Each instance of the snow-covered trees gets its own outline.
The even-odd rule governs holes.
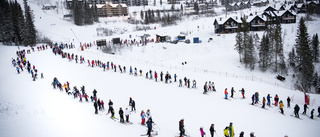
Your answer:
[[[24,6],[25,10],[24,14],[23,11],[20,5],[17,1],[11,1],[9,2],[5,0],[0,2],[0,41],[8,45],[15,43],[16,44],[32,45],[36,44],[37,37],[37,33],[33,22],[33,16],[29,6],[26,0],[24,0]]]
[[[310,47],[311,42],[310,41],[309,35],[307,31],[307,26],[306,28],[305,22],[303,18],[301,18],[299,24],[297,32],[296,45],[295,43],[296,53],[296,63],[295,71],[298,85],[296,86],[305,92],[310,92],[311,87],[314,79],[314,67],[312,53]]]

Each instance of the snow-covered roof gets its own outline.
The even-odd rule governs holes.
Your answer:
[[[265,21],[268,19],[264,16],[259,15],[261,16],[258,15],[255,15],[253,16],[248,16],[246,20],[247,22],[251,22],[254,18],[258,17]]]
[[[292,12],[288,10],[285,10],[281,11],[277,11],[273,13],[277,15],[275,16],[281,16],[286,12],[288,11],[289,12],[293,14],[293,15],[297,15],[296,14],[295,12]]]

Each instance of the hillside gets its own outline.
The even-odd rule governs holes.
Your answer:
[[[291,80],[289,76],[285,82],[276,81],[275,74],[263,73],[258,70],[251,71],[247,70],[239,63],[238,54],[234,49],[235,39],[235,34],[226,34],[218,35],[213,33],[213,18],[190,18],[175,26],[163,28],[156,24],[156,29],[146,31],[134,31],[135,26],[126,23],[120,18],[101,19],[101,23],[79,27],[61,19],[61,14],[54,11],[42,11],[40,7],[32,2],[28,2],[35,13],[35,24],[38,31],[49,37],[56,42],[75,43],[75,49],[64,49],[65,52],[72,53],[90,60],[112,61],[116,65],[137,67],[143,71],[143,76],[133,76],[128,73],[113,72],[112,70],[105,71],[101,68],[95,67],[88,67],[88,63],[81,64],[63,59],[58,55],[53,54],[51,49],[32,52],[25,57],[44,75],[44,79],[39,79],[32,81],[31,75],[24,71],[20,74],[16,74],[16,70],[11,63],[11,59],[16,57],[17,47],[0,46],[1,65],[0,70],[0,75],[3,79],[0,82],[0,128],[1,136],[9,137],[24,136],[34,136],[38,137],[45,136],[109,136],[116,137],[139,136],[146,133],[146,127],[140,125],[140,111],[150,109],[152,117],[155,123],[154,130],[159,132],[159,137],[174,136],[178,134],[178,123],[180,119],[185,119],[185,128],[190,136],[200,136],[199,129],[202,125],[206,133],[209,134],[209,127],[213,122],[218,136],[223,136],[223,129],[233,121],[236,137],[243,130],[248,137],[251,131],[258,137],[275,137],[287,135],[291,137],[316,136],[320,133],[316,128],[320,125],[318,116],[313,120],[305,116],[301,115],[302,120],[292,117],[294,104],[298,104],[302,113],[304,94],[299,91],[292,90]],[[190,31],[188,38],[198,37],[202,40],[202,44],[188,44],[150,43],[146,46],[130,46],[115,55],[105,54],[95,46],[81,51],[79,44],[92,42],[98,39],[105,39],[110,40],[114,37],[119,37],[130,40],[129,35],[136,40],[141,35],[147,33],[154,39],[156,34],[166,34],[174,37],[182,31]],[[104,100],[106,109],[109,98],[114,102],[115,116],[119,118],[118,111],[120,107],[124,108],[128,107],[129,96],[135,100],[137,109],[136,113],[131,113],[130,120],[135,124],[131,125],[121,124],[110,119],[106,114],[106,110],[100,111],[98,115],[94,114],[93,102],[80,102],[67,94],[58,90],[54,90],[51,84],[54,76],[62,83],[69,82],[71,87],[75,86],[79,88],[84,85],[89,96],[95,88],[98,92],[98,98]],[[187,78],[197,80],[197,88],[178,87],[178,83],[166,83],[145,78],[145,74],[148,70],[173,74],[177,74],[179,79]],[[251,106],[251,95],[258,91],[261,99],[269,94],[274,97],[277,93],[285,105],[284,111],[286,115],[279,114],[279,108],[274,106],[261,109],[261,103],[256,106]],[[284,24],[283,31],[287,33],[284,40],[285,56],[290,51],[295,39],[297,24]],[[126,33],[108,37],[97,37],[95,29],[100,26],[123,29],[127,29]],[[320,95],[309,94],[313,102],[306,114],[310,115],[311,108],[316,110],[315,115],[319,115],[317,110],[320,105]],[[214,81],[218,92],[211,92],[207,95],[202,94],[205,81]],[[310,35],[319,32],[319,18],[314,21],[308,22],[308,31]],[[235,97],[228,100],[223,99],[225,87],[229,92],[232,86],[236,91]],[[242,87],[246,90],[245,99],[241,99],[239,91]],[[286,97],[292,97],[291,108],[287,108]],[[28,47],[18,47],[22,49],[31,49]],[[183,66],[181,62],[188,62]],[[210,37],[213,41],[207,42]],[[263,10],[259,8],[250,10]]]

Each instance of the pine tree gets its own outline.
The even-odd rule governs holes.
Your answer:
[[[24,0],[25,14],[25,27],[24,31],[23,44],[27,46],[28,45],[32,45],[36,44],[37,37],[36,32],[37,34],[33,21],[33,16],[31,12],[30,7],[28,5],[27,0]]]
[[[140,16],[143,21],[144,17],[144,14],[142,10],[141,9]]]
[[[162,0],[160,0],[160,4],[162,7]]]
[[[290,66],[293,68],[295,68],[296,64],[295,66],[296,59],[296,55],[295,50],[293,47],[291,53],[290,51],[288,55],[289,57],[288,61]]]
[[[259,67],[263,72],[267,70],[270,66],[271,63],[270,48],[268,35],[263,35],[263,37],[262,37],[260,45],[258,49],[259,51],[259,59],[258,64],[259,62]]]
[[[312,60],[313,60],[312,55],[309,44],[310,44],[310,41],[305,22],[303,18],[301,18],[299,24],[297,32],[296,44],[295,44],[297,56],[297,65],[295,70],[297,78],[298,83],[300,84],[299,87],[305,92],[309,92],[312,85],[314,73],[314,66]]]
[[[254,37],[253,35],[249,35],[248,43],[246,49],[245,48],[246,52],[247,60],[246,59],[247,63],[246,63],[248,67],[250,70],[254,70],[256,60],[255,55],[254,41]]]
[[[92,10],[93,20],[95,22],[99,22],[99,15],[97,9],[96,3],[95,2],[92,6]]]
[[[14,33],[13,28],[14,30],[12,19],[12,15],[11,11],[12,11],[9,3],[8,2],[8,1],[3,2],[5,3],[1,3],[1,9],[0,9],[2,13],[1,22],[1,28],[2,38],[3,43],[7,45],[12,44],[14,36]]]
[[[79,0],[73,0],[73,20],[75,24],[79,26],[83,25],[84,20],[83,17],[84,19],[83,12],[83,7],[81,3],[79,2],[77,1]]]
[[[90,8],[88,3],[86,2],[85,1],[84,8],[84,14],[85,12],[84,17],[84,23],[85,25],[89,25],[93,24],[93,21],[92,8]]]
[[[199,14],[199,6],[197,2],[194,2],[194,9],[196,14]]]
[[[235,49],[239,54],[240,63],[241,61],[242,63],[241,56],[242,58],[241,54],[243,53],[243,46],[242,48],[243,44],[243,36],[241,30],[241,26],[239,23],[236,36],[236,40]]]
[[[274,46],[274,62],[274,66],[273,71],[277,73],[278,72],[280,72],[280,74],[287,74],[287,69],[285,64],[283,52],[283,48],[282,35],[281,36],[282,32],[281,25],[279,20],[278,19],[275,28],[273,32]]]
[[[149,19],[148,12],[145,12],[145,24],[149,24]]]
[[[312,50],[313,62],[314,62],[318,63],[319,61],[319,55],[320,57],[319,52],[319,43],[318,34],[317,33],[313,35],[312,40]]]

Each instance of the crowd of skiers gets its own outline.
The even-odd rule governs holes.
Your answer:
[[[32,66],[29,60],[26,59],[26,54],[26,50],[25,50],[20,50],[16,52],[17,57],[16,59],[12,58],[12,64],[16,69],[17,73],[19,74],[23,71],[25,70],[23,69],[27,70],[28,73],[32,75],[31,76],[34,82],[37,78],[38,80],[38,69],[36,69],[35,65]],[[39,46],[41,47],[37,47],[39,51],[41,48],[41,50],[45,50],[46,48],[43,46]],[[44,78],[43,73],[41,73],[41,78]],[[30,53],[30,50],[27,50],[27,53],[31,54]],[[34,47],[30,48],[34,51]]]
[[[75,99],[78,98],[81,103],[83,99],[87,102],[89,102],[89,97],[86,92],[85,86],[81,86],[80,90],[74,85],[72,92],[68,81],[62,85],[57,78],[54,78],[52,84],[54,89],[64,90],[68,95],[73,95]],[[31,70],[31,63],[26,60],[25,54],[26,54],[25,50],[20,50],[22,51],[17,51],[17,59],[12,59],[12,64],[17,68],[17,72],[23,71],[23,68],[27,69],[30,74],[31,74],[33,79],[37,79],[38,71],[34,65]],[[78,62],[81,64],[86,62],[83,56],[80,56],[78,61],[78,55],[68,53],[61,50],[64,48],[74,48],[74,45],[65,45],[61,44],[60,46],[50,46],[54,54],[58,54],[62,56],[62,58],[66,58],[70,61],[75,60],[77,64]],[[126,66],[117,65],[112,62],[105,63],[99,60],[87,60],[88,66],[93,67],[103,68],[103,71],[110,70],[117,71],[117,67],[120,73],[126,73]],[[161,70],[160,75],[155,71],[150,70],[145,73],[145,77],[148,79],[153,79],[157,82],[158,81],[163,81],[166,83],[172,83],[171,74],[167,71],[165,75]],[[118,113],[120,117],[120,123],[131,123],[129,119],[130,113],[136,111],[135,105],[135,101],[130,97],[129,101],[129,105],[131,108],[131,112],[127,107],[124,111],[120,106]],[[148,136],[152,136],[152,131],[154,123],[151,116],[149,108],[146,113],[142,110],[140,114],[141,118],[141,125],[146,125],[148,129],[147,134]],[[95,110],[95,114],[98,114],[99,112],[104,110],[104,101],[97,97],[97,90],[93,89],[92,96],[90,96],[90,100],[93,104]],[[224,137],[235,137],[232,121],[229,126],[224,129]],[[204,87],[204,95],[209,91],[216,91],[214,82],[209,81],[209,83],[205,82]],[[280,111],[283,115],[284,113],[283,109],[284,105],[281,99],[279,103],[279,99],[278,94],[274,96],[274,105],[277,106],[279,105]],[[129,75],[139,76],[143,76],[142,69],[139,70],[130,66],[128,72],[129,70]],[[109,106],[107,115],[111,113],[111,118],[116,120],[113,105],[113,103],[110,98],[108,105]],[[265,108],[265,104],[267,100],[267,106],[271,107],[271,97],[269,93],[266,98],[263,96],[262,103],[262,108]],[[186,135],[186,132],[184,128],[184,121],[183,119],[179,121],[179,126],[180,136]],[[252,105],[259,104],[259,92],[252,95]],[[300,108],[298,104],[295,104],[294,111],[295,117],[299,118],[299,112]],[[184,78],[184,86],[190,88],[190,79]],[[209,130],[212,137],[214,136],[214,124],[212,124]],[[48,48],[48,46],[41,46],[36,48],[39,51],[44,50]],[[304,108],[303,115],[306,115],[307,109],[309,108],[305,103]],[[201,126],[200,131],[202,137],[205,135],[204,128]],[[241,92],[243,98],[245,98],[245,91],[243,87],[239,92]],[[231,89],[231,98],[233,98],[235,91],[233,87]],[[291,100],[288,96],[287,101],[287,105],[289,109]],[[192,83],[193,84],[191,88],[196,88],[196,80],[193,80]],[[228,92],[226,87],[225,90],[225,99],[228,99]],[[314,109],[312,109],[310,118],[314,118]],[[177,75],[173,74],[174,82],[177,82]],[[179,79],[179,87],[182,87],[182,79]],[[244,137],[244,131],[239,134],[240,137]],[[318,117],[320,117],[320,107],[318,107]],[[250,137],[254,137],[254,132],[250,132]],[[34,46],[30,49],[34,52]],[[43,78],[43,74],[41,72],[41,78]],[[27,53],[30,53],[30,50],[27,50]]]

